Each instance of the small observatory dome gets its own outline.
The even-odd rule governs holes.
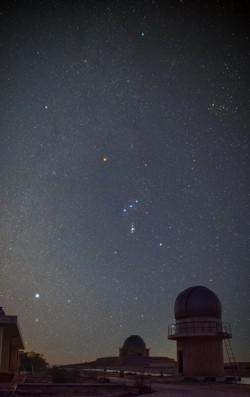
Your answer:
[[[145,350],[146,348],[145,342],[144,341],[140,336],[136,335],[130,335],[125,341],[123,345],[123,348],[126,349],[132,349]]]
[[[174,308],[175,314],[175,318],[177,321],[196,317],[208,317],[212,318],[221,319],[222,310],[220,301],[216,294],[212,291],[206,287],[202,286],[195,286],[186,289],[179,294],[176,299]]]
[[[122,359],[123,363],[128,359],[137,359],[141,357],[148,357],[149,355],[149,350],[146,346],[145,342],[144,341],[140,336],[136,335],[130,335],[125,341],[122,347],[119,351],[120,351],[120,358]]]

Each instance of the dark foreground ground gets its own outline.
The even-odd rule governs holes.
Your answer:
[[[151,395],[157,397],[233,397],[250,396],[250,385],[244,384],[237,384],[195,383],[190,383],[184,382],[173,376],[161,378],[154,378],[129,375],[123,378],[115,376],[99,377],[94,374],[92,378],[88,376],[81,376],[76,383],[53,383],[49,374],[45,372],[40,374],[28,375],[24,374],[11,384],[0,384],[0,397],[47,397],[51,396],[64,397],[71,397],[76,396],[81,397],[131,397],[141,395]]]

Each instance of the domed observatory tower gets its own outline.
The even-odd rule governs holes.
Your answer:
[[[125,360],[129,359],[142,358],[149,357],[149,349],[147,349],[144,341],[140,336],[136,335],[130,335],[125,341],[122,348],[120,348],[120,359]]]
[[[222,377],[224,373],[223,346],[223,339],[232,337],[229,324],[222,323],[222,310],[220,301],[214,292],[203,286],[195,286],[185,290],[178,295],[175,302],[175,315],[176,323],[169,326],[168,333],[168,339],[177,340],[177,352],[178,374],[187,377]]]

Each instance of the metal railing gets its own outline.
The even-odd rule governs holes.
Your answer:
[[[168,339],[174,339],[183,336],[200,336],[204,335],[213,336],[221,336],[224,338],[231,338],[232,336],[231,327],[229,323],[223,323],[219,321],[207,321],[195,321],[183,322],[172,324],[168,327]]]

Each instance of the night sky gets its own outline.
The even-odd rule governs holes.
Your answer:
[[[7,1],[0,6],[0,206],[0,304],[8,314],[17,314],[27,350],[42,352],[51,363],[79,362],[117,353],[125,338],[134,333],[143,337],[152,355],[167,355],[175,358],[175,342],[167,340],[167,325],[174,321],[174,301],[180,291],[192,285],[203,285],[212,289],[223,302],[223,319],[232,323],[234,352],[239,360],[250,360],[250,304],[249,227],[250,191],[249,187],[250,63],[250,10],[247,2],[159,1],[21,1]]]

